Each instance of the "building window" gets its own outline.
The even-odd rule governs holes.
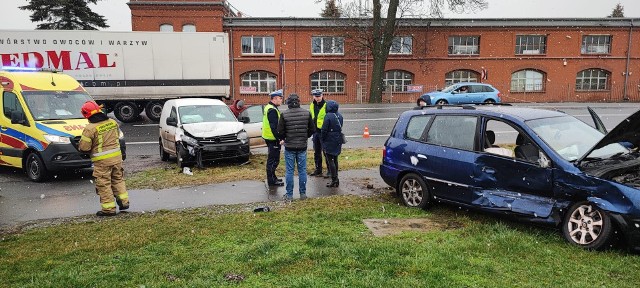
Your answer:
[[[410,36],[397,36],[393,38],[390,49],[390,54],[412,54],[412,37]]]
[[[576,90],[581,91],[592,91],[609,90],[609,80],[610,74],[608,71],[600,69],[586,69],[578,73],[576,79]]]
[[[450,36],[448,44],[448,55],[479,55],[479,42],[480,36]]]
[[[276,75],[269,72],[263,71],[251,71],[253,72],[248,72],[241,75],[241,86],[240,88],[241,94],[262,93],[268,93],[276,90]]]
[[[342,93],[346,90],[344,88],[346,75],[336,71],[321,71],[311,74],[310,78],[311,82],[311,89],[323,89],[324,92]]]
[[[383,81],[387,91],[400,92],[407,92],[407,85],[412,85],[413,81],[413,74],[406,71],[398,70],[390,70],[385,73]]]
[[[326,37],[314,36],[312,39],[312,54],[337,54],[341,55],[344,54],[344,37],[334,37],[330,36]]]
[[[196,32],[196,26],[192,24],[186,24],[182,26],[182,31],[185,32]]]
[[[469,70],[457,70],[449,72],[445,76],[445,86],[447,86],[451,85],[455,83],[464,82],[477,82],[479,77],[479,74],[473,71]]]
[[[163,32],[172,32],[174,31],[173,26],[174,25],[168,24],[163,24],[161,25],[160,26],[160,31]]]
[[[583,36],[581,50],[581,54],[606,54],[610,53],[611,41],[611,35],[587,35]]]
[[[273,55],[275,50],[274,47],[274,37],[266,36],[241,36],[242,48],[242,54],[269,54]]]
[[[517,35],[516,38],[515,54],[546,54],[546,36],[542,35]]]
[[[544,74],[538,71],[534,70],[522,70],[516,72],[512,74],[511,81],[511,92],[539,92],[544,91]]]

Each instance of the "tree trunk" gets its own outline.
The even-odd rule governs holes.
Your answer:
[[[390,0],[386,19],[382,19],[380,11],[382,7],[380,0],[374,0],[373,9],[373,25],[372,29],[373,35],[373,43],[372,47],[373,65],[370,86],[370,94],[369,103],[378,103],[382,102],[382,93],[384,89],[383,84],[384,71],[390,48],[396,29],[396,15],[399,4],[399,0]]]

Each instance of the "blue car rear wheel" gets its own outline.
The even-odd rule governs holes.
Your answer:
[[[398,193],[402,200],[405,205],[409,207],[415,207],[425,209],[430,203],[430,197],[431,197],[426,184],[420,176],[416,174],[411,173],[404,176],[401,180],[398,186]]]

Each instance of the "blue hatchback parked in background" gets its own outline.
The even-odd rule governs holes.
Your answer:
[[[406,206],[424,208],[435,201],[451,203],[484,211],[508,215],[516,219],[559,226],[568,242],[586,249],[603,249],[616,240],[615,233],[620,231],[631,248],[640,251],[640,153],[637,148],[640,143],[640,111],[633,114],[608,133],[597,115],[591,110],[595,128],[563,112],[499,105],[446,105],[424,107],[402,113],[385,145],[380,173],[384,181],[395,189]]]
[[[495,88],[489,84],[470,82],[462,82],[451,85],[440,91],[432,91],[424,94],[417,100],[420,107],[420,101],[424,101],[428,105],[460,104],[473,103],[501,103],[501,93]]]

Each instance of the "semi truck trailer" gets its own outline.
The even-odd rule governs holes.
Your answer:
[[[229,51],[228,34],[213,32],[129,32],[34,30],[0,30],[0,60],[3,67],[26,67],[58,70],[75,78],[95,100],[122,122],[132,122],[137,120],[143,111],[152,121],[158,121],[165,101],[169,99],[195,97],[226,99],[230,97]]]

